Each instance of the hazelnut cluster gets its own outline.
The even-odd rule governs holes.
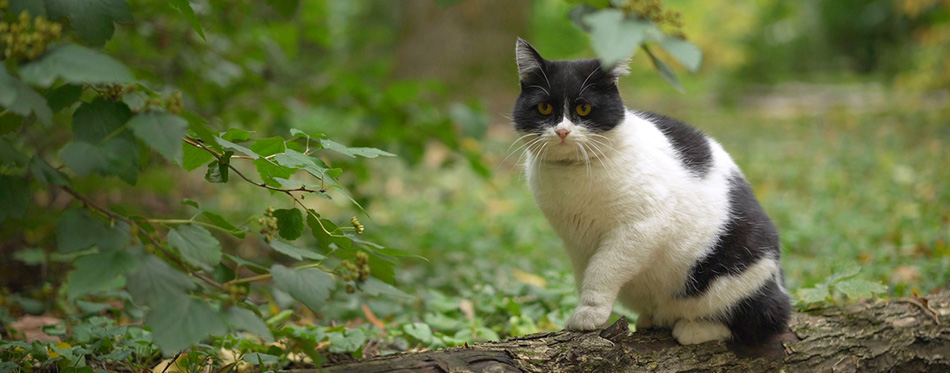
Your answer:
[[[31,18],[27,11],[23,11],[19,16],[17,21],[12,23],[0,22],[0,47],[4,52],[4,59],[14,58],[32,60],[38,58],[46,49],[49,43],[59,38],[62,33],[62,25],[57,22],[48,21],[42,16]],[[9,4],[7,0],[0,1],[0,10],[6,10]]]
[[[269,243],[274,239],[274,235],[278,229],[277,222],[278,224],[278,219],[273,216],[275,209],[269,206],[264,215],[258,219],[258,223],[262,226],[260,232],[264,237],[265,241]]]
[[[659,26],[668,28],[668,32],[673,35],[678,37],[685,38],[682,28],[681,13],[668,9],[664,10],[663,0],[629,0],[626,5],[622,6],[621,9],[635,13]]]
[[[368,254],[363,251],[358,251],[355,255],[355,263],[348,260],[343,260],[341,265],[345,268],[346,272],[343,276],[343,281],[348,282],[361,283],[367,280],[371,270],[368,261]],[[346,284],[346,292],[350,294],[355,292],[354,284]]]

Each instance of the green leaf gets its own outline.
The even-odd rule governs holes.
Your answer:
[[[375,158],[379,156],[395,156],[395,155],[375,148],[359,147],[348,147],[330,140],[322,139],[320,141],[323,148],[329,150],[355,158],[357,156],[368,158]]]
[[[186,135],[187,129],[187,122],[182,118],[169,113],[159,112],[146,112],[137,115],[127,122],[128,127],[139,139],[150,146],[155,149],[168,160],[179,164],[183,164],[182,138]]]
[[[216,141],[223,147],[248,156],[255,160],[261,157],[260,155],[248,148],[240,145],[235,144],[229,141],[219,137]]]
[[[295,169],[274,164],[272,161],[264,158],[260,158],[252,161],[256,168],[263,182],[268,185],[280,188],[281,184],[277,179],[284,179],[288,178],[295,173]]]
[[[182,166],[185,170],[192,171],[214,159],[214,156],[209,152],[203,149],[189,145],[183,147],[183,157]]]
[[[219,137],[230,142],[236,141],[239,142],[247,141],[249,138],[249,136],[254,132],[236,128],[229,128],[224,134]]]
[[[230,234],[239,238],[243,238],[247,235],[244,231],[235,226],[219,215],[215,213],[208,211],[203,211],[202,215],[210,221],[214,225],[219,228],[226,231]]]
[[[227,309],[225,313],[226,320],[232,329],[245,331],[261,337],[268,342],[273,341],[273,337],[267,325],[252,311],[236,306],[232,306]]]
[[[173,7],[177,9],[184,17],[187,21],[203,40],[207,40],[204,34],[200,24],[190,3],[188,0],[168,0],[169,4]]]
[[[841,281],[833,285],[835,289],[845,294],[849,298],[854,300],[861,299],[872,298],[874,294],[885,293],[887,290],[887,286],[880,283],[857,279],[850,279],[848,280]]]
[[[205,228],[192,224],[185,224],[172,229],[168,234],[167,239],[170,246],[177,248],[185,261],[192,265],[200,267],[204,269],[209,270],[220,262],[222,256],[220,242],[215,238]]]
[[[224,150],[216,140],[218,133],[210,128],[206,119],[194,113],[187,110],[183,110],[178,114],[180,116],[188,121],[190,130],[194,132],[198,139],[206,146],[218,152],[224,152]]]
[[[661,47],[690,71],[694,72],[698,71],[702,61],[702,51],[694,44],[681,38],[670,36],[664,34],[658,41]]]
[[[107,55],[84,47],[72,44],[67,44],[53,48],[40,58],[21,67],[20,74],[23,80],[33,85],[44,87],[50,87],[59,77],[70,83],[83,84],[128,83],[134,81],[134,77],[122,63]],[[75,2],[78,3],[93,3],[94,1]]]
[[[37,120],[48,128],[52,125],[52,115],[53,113],[45,99],[28,85],[22,81],[8,74],[5,68],[0,68],[0,106],[5,108],[14,113],[24,117],[28,116],[32,113],[36,116]]]
[[[300,248],[279,240],[272,240],[269,244],[274,250],[290,257],[296,260],[301,260],[304,258],[315,260],[321,260],[325,258],[325,256],[309,250]]]
[[[9,15],[18,16],[23,11],[27,11],[31,16],[35,16],[39,15],[46,16],[46,12],[43,1],[29,0],[9,0]]]
[[[591,44],[592,48],[604,66],[611,66],[631,56],[639,46],[643,44],[647,30],[654,27],[649,21],[625,16],[622,11],[615,9],[604,9],[583,17],[584,21],[591,29]]]
[[[65,84],[49,92],[46,96],[49,106],[54,113],[59,111],[71,105],[79,100],[83,91],[82,85],[74,84]]]
[[[432,332],[430,328],[427,324],[420,322],[416,322],[411,324],[407,324],[403,326],[403,329],[406,333],[422,343],[427,344],[431,343],[433,338]]]
[[[832,275],[824,282],[827,284],[832,284],[841,280],[850,278],[855,276],[859,273],[861,268],[859,264],[855,262],[845,262],[845,263],[838,265],[834,267]]]
[[[29,158],[15,149],[7,140],[0,138],[0,163],[4,164],[13,165],[16,167],[24,167],[30,160]]]
[[[313,311],[317,312],[321,309],[329,295],[329,291],[335,287],[335,281],[330,275],[319,269],[314,269],[296,270],[279,265],[275,265],[271,267],[271,272],[274,282],[277,287],[305,305]]]
[[[278,219],[277,225],[278,225],[280,237],[291,241],[295,240],[301,236],[304,229],[304,222],[302,214],[299,209],[294,208],[289,209],[279,209],[274,211],[273,216]]]
[[[353,329],[345,330],[343,332],[335,333],[328,333],[328,339],[331,344],[330,350],[333,352],[351,352],[356,351],[362,347],[366,341],[366,336],[364,331],[360,328]]]
[[[136,182],[139,170],[139,157],[140,147],[136,142],[118,138],[112,138],[103,144],[95,145],[81,141],[74,141],[66,145],[60,152],[60,157],[66,165],[80,176],[94,173],[104,176],[116,175],[133,186]]]
[[[270,365],[277,364],[279,360],[278,356],[263,353],[253,352],[245,355],[242,360],[253,365]]]
[[[102,97],[98,97],[92,102],[83,104],[74,112],[72,128],[76,139],[92,144],[97,144],[124,126],[132,116],[132,112],[127,105],[121,102],[109,101]],[[132,138],[126,134],[125,138]]]
[[[123,0],[87,0],[83,1],[67,0],[45,0],[49,18],[56,20],[69,17],[71,28],[87,43],[94,46],[101,46],[112,37],[114,30],[113,22],[126,23],[133,21],[130,6]]]
[[[352,247],[352,239],[343,235],[341,230],[338,230],[336,225],[332,222],[326,219],[321,219],[314,216],[319,216],[315,212],[307,214],[307,223],[311,230],[313,235],[317,240],[320,245],[328,250],[332,250],[331,243],[340,248],[348,248]]]
[[[95,245],[102,251],[117,251],[127,247],[131,241],[130,231],[128,224],[117,220],[111,227],[92,217],[84,209],[71,209],[62,214],[55,230],[58,250],[63,253],[69,253],[87,249]]]
[[[214,160],[208,165],[208,169],[205,176],[205,179],[213,183],[227,183],[229,178],[229,168],[227,162],[234,153],[230,151],[226,151],[221,157],[226,160],[223,164],[220,160]]]
[[[644,49],[647,53],[655,67],[657,71],[661,77],[675,88],[682,93],[686,91],[683,88],[671,67],[658,58],[644,45]]]
[[[29,188],[27,183],[23,178],[6,175],[0,175],[0,223],[9,218],[21,219],[25,215],[30,198]]]
[[[820,302],[825,300],[828,298],[829,294],[828,288],[824,284],[819,284],[814,287],[810,288],[806,288],[800,289],[796,292],[796,298],[801,302],[805,304]]]
[[[128,289],[134,301],[140,305],[158,306],[164,303],[173,302],[176,298],[187,297],[187,291],[196,287],[193,281],[184,273],[173,268],[164,261],[152,255],[148,255],[141,262],[137,270],[126,275]]]
[[[76,259],[73,264],[74,268],[69,274],[67,282],[67,293],[68,299],[73,300],[83,295],[116,288],[124,284],[120,276],[133,270],[139,264],[139,259],[126,251],[115,251],[111,252],[101,252]]]
[[[43,185],[48,186],[52,184],[64,186],[69,186],[70,184],[69,178],[64,174],[55,169],[44,160],[35,156],[30,160],[30,168],[35,179]]]
[[[364,293],[371,296],[378,296],[382,295],[396,298],[411,299],[414,297],[393,286],[374,277],[369,277],[365,283],[361,287]]]
[[[164,302],[153,304],[151,310],[145,320],[145,325],[151,329],[154,342],[159,346],[166,355],[173,354],[198,343],[210,336],[223,334],[227,332],[227,326],[222,316],[208,305],[202,301],[186,296],[179,296],[173,298],[169,298]]]
[[[256,139],[254,144],[250,146],[250,149],[261,156],[264,157],[279,153],[283,153],[286,149],[284,137],[276,136],[275,137]]]

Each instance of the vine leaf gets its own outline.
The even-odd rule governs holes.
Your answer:
[[[192,7],[188,0],[168,0],[169,4],[173,7],[177,9],[184,17],[187,21],[203,40],[207,40],[204,34],[200,24]]]
[[[213,154],[203,149],[192,146],[185,146],[182,151],[183,156],[182,165],[183,168],[188,171],[192,171],[214,159]]]
[[[127,247],[131,240],[129,232],[129,227],[126,223],[118,221],[111,227],[106,225],[89,215],[87,211],[78,208],[66,211],[62,214],[55,230],[58,250],[63,253],[69,253],[87,249],[95,245],[102,251],[117,251]]]
[[[310,250],[299,248],[288,243],[278,240],[272,240],[269,244],[274,250],[290,257],[296,260],[301,260],[304,258],[315,260],[321,260],[326,257]]]
[[[266,343],[273,341],[273,337],[267,325],[252,311],[236,306],[232,306],[225,311],[225,317],[226,321],[232,329],[241,330],[263,337]]]
[[[187,296],[187,291],[196,288],[195,284],[186,274],[173,268],[163,260],[153,255],[148,255],[142,261],[136,271],[130,272],[127,276],[127,287],[136,304],[154,306],[172,301],[178,297]]]
[[[226,333],[228,328],[222,316],[203,301],[180,295],[172,298],[167,298],[164,302],[153,304],[151,310],[145,320],[145,325],[150,327],[155,341],[165,354],[173,354],[199,342],[211,335],[220,335]]]
[[[93,46],[101,46],[112,37],[115,28],[113,22],[124,23],[132,22],[131,7],[123,0],[88,0],[84,1],[66,0],[45,0],[49,19],[56,20],[69,17],[71,27],[81,38],[85,42]]]
[[[327,139],[321,139],[320,142],[324,149],[330,150],[354,158],[358,156],[368,158],[375,158],[381,156],[396,156],[393,154],[376,148],[360,147],[349,147]]]
[[[127,125],[136,137],[156,150],[169,161],[183,164],[182,137],[186,135],[188,123],[180,117],[169,113],[159,112],[147,112],[138,114],[130,120]]]
[[[9,74],[5,68],[0,68],[0,105],[14,113],[24,117],[32,114],[36,115],[37,120],[48,128],[52,125],[52,118],[53,112],[45,99],[28,85],[19,79]]]
[[[73,300],[83,295],[116,288],[124,284],[124,279],[120,276],[134,269],[139,264],[139,259],[128,252],[124,251],[103,252],[81,257],[74,261],[74,268],[69,274],[67,282],[67,298]]]
[[[222,256],[220,242],[205,229],[199,226],[191,224],[184,224],[169,231],[167,238],[170,246],[177,248],[185,261],[192,265],[200,267],[206,270],[209,270],[219,263]]]
[[[304,229],[304,223],[302,213],[297,208],[293,208],[289,209],[278,209],[273,212],[273,216],[278,219],[277,223],[280,237],[291,241],[295,240],[301,236]]]
[[[329,291],[335,287],[334,279],[327,273],[319,269],[311,269],[297,270],[278,265],[273,265],[270,270],[277,287],[305,305],[313,311],[317,312],[321,309],[329,295]]]
[[[648,21],[625,16],[622,11],[615,9],[605,9],[584,16],[583,20],[591,28],[591,46],[604,66],[611,66],[632,55],[637,48],[643,44],[647,31],[655,26]]]
[[[107,55],[75,44],[66,44],[54,48],[48,52],[40,59],[29,63],[21,67],[20,74],[24,81],[37,86],[49,87],[59,78],[71,83],[79,84],[86,83],[92,84],[111,83],[128,83],[134,80],[133,76],[122,63]]]
[[[647,53],[660,76],[672,86],[682,93],[685,91],[671,67],[657,57],[644,45],[643,48]]]

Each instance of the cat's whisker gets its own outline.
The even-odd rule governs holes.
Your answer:
[[[585,90],[589,87],[587,84],[588,80],[592,77],[594,73],[598,71],[599,67],[595,67],[589,74],[585,79],[581,85],[581,89],[577,95],[577,96],[581,96]]]
[[[525,148],[525,151],[523,151],[521,156],[518,157],[516,164],[520,164],[520,161],[522,157],[527,150],[527,147],[530,147],[532,143],[540,142],[540,136],[533,134],[527,134],[522,136],[517,139],[511,144],[506,152],[507,154],[504,159],[500,161],[493,171],[493,174],[497,173],[498,169],[514,154],[523,148]],[[517,148],[513,150],[510,149],[520,141],[525,138],[532,136],[539,136],[535,138],[525,142]]]
[[[528,88],[533,88],[535,87],[540,89],[544,91],[547,95],[551,96],[550,92],[546,89],[545,88],[538,85],[530,85],[532,86],[528,86]]]

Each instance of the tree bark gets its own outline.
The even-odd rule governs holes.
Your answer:
[[[681,346],[673,340],[668,330],[649,330],[630,333],[623,318],[604,331],[583,333],[565,331],[532,335],[476,345],[424,352],[382,356],[323,368],[322,372],[390,372],[411,371],[434,372],[614,372],[637,371],[687,372],[698,371],[755,372],[776,371],[799,372],[857,372],[880,371],[921,372],[950,372],[950,322],[950,288],[924,298],[907,298],[811,311],[793,314],[789,332],[769,343],[753,347],[745,347],[723,342],[710,342],[698,345]],[[317,370],[298,370],[297,372],[317,372]]]

